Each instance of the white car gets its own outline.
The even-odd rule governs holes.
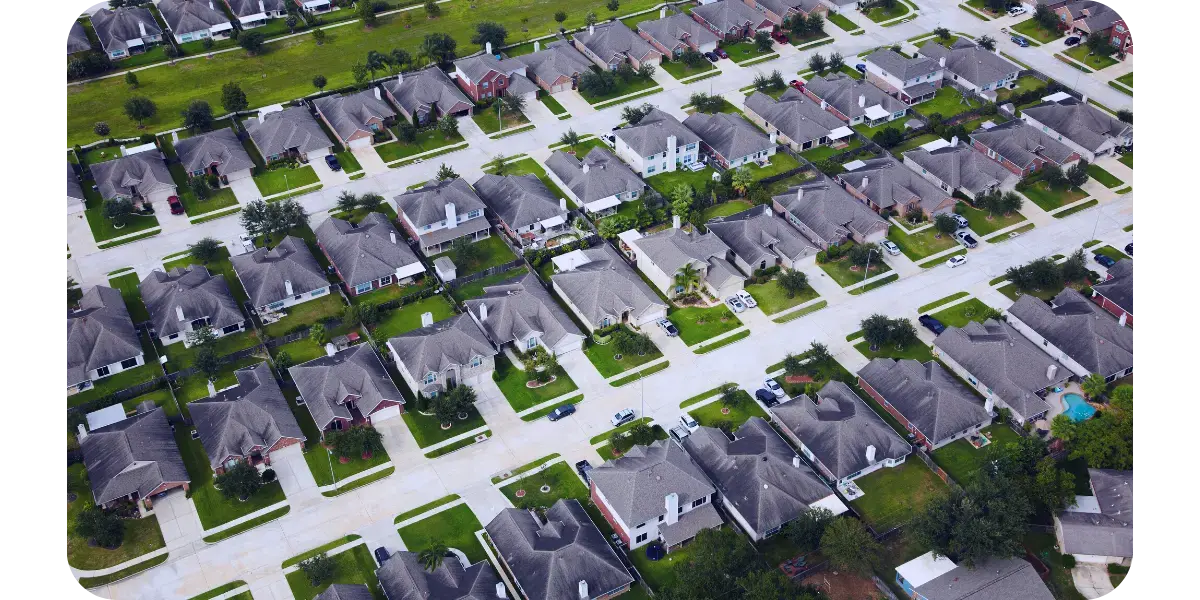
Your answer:
[[[739,290],[736,294],[737,298],[748,308],[753,308],[757,307],[757,303],[755,299],[749,293],[744,290]]]
[[[956,256],[952,256],[946,261],[946,265],[951,268],[954,268],[964,264],[967,262],[967,257],[963,255]]]
[[[785,397],[786,393],[775,379],[769,377],[764,379],[763,385],[765,389],[772,392],[776,397],[781,399]]]
[[[1008,15],[1014,17],[1022,15],[1027,13],[1027,9],[1022,6],[1013,6],[1008,9],[1007,12]]]
[[[726,299],[726,303],[734,313],[740,313],[746,311],[746,307],[736,295],[735,296],[731,296]]]
[[[901,251],[898,246],[889,240],[884,240],[880,245],[884,248],[887,253],[894,256],[901,254]]]
[[[635,417],[634,411],[630,408],[626,408],[613,415],[611,422],[614,427],[617,427],[626,423],[633,421]]]
[[[684,428],[689,431],[693,431],[699,427],[698,423],[688,414],[684,413],[679,417],[679,421]]]

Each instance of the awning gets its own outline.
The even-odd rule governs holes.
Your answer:
[[[939,138],[922,145],[919,147],[925,150],[931,152],[935,150],[949,146],[951,144],[943,138]]]
[[[584,208],[589,212],[597,212],[620,205],[621,201],[614,195],[589,203],[585,204]]]
[[[566,219],[566,215],[558,215],[541,221],[541,225],[545,228],[552,228],[565,223]]]
[[[871,120],[876,120],[889,117],[891,114],[880,106],[878,105],[873,105],[865,108],[864,113],[867,118]]]
[[[830,139],[837,140],[844,138],[853,134],[853,130],[845,126],[843,126],[831,131],[828,136]]]

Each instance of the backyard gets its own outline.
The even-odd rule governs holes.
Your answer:
[[[794,297],[788,298],[787,294],[782,288],[776,278],[765,283],[746,285],[744,289],[753,297],[764,314],[771,315],[804,303],[819,297],[819,293],[811,287],[806,287],[803,291],[796,293]]]
[[[303,571],[297,570],[285,576],[292,594],[296,600],[312,600],[332,584],[363,584],[368,586],[375,600],[387,600],[380,587],[375,572],[377,565],[365,543],[330,557],[336,565],[332,578],[314,586]]]
[[[517,278],[521,277],[529,272],[528,267],[523,266],[519,266],[454,288],[449,292],[457,301],[462,302],[468,299],[479,297],[484,295],[484,288],[502,283]]]
[[[306,328],[316,323],[331,319],[340,319],[343,315],[345,305],[338,293],[326,293],[324,296],[285,308],[287,316],[279,321],[262,327],[263,334],[268,338],[281,337],[288,333]]]
[[[706,167],[702,170],[693,172],[685,168],[680,167],[673,171],[668,171],[656,174],[646,178],[649,185],[665,197],[670,197],[669,192],[678,184],[687,184],[697,191],[702,190],[707,182],[712,180],[715,171],[710,167]]]
[[[155,363],[154,346],[148,335],[144,331],[138,335],[141,342],[146,364],[114,374],[92,382],[92,388],[67,396],[69,407],[78,406],[85,403],[157,378],[163,375],[161,367]]]
[[[608,378],[630,369],[652,361],[662,357],[662,353],[655,347],[653,351],[643,355],[633,354],[619,355],[613,343],[603,345],[592,342],[584,350],[585,354],[603,377]]]
[[[711,308],[701,307],[690,307],[678,309],[671,313],[668,318],[678,329],[680,339],[687,345],[691,346],[703,341],[741,327],[742,323],[730,310],[726,305],[722,304]]]
[[[712,219],[718,217],[726,217],[752,208],[753,206],[749,201],[742,199],[731,199],[724,202],[712,205],[702,211],[702,221],[706,223]]]
[[[848,145],[841,148],[837,148],[827,145],[816,146],[800,153],[805,159],[811,162],[819,162],[835,155],[853,150],[862,146],[862,139],[853,135],[848,138]]]
[[[943,118],[948,119],[959,114],[978,107],[978,101],[974,104],[964,98],[963,94],[951,86],[945,86],[938,89],[934,97],[914,106],[914,110],[920,114],[927,117],[933,114],[940,114]]]
[[[999,103],[1003,103],[1013,94],[1037,89],[1041,89],[1046,86],[1046,82],[1038,78],[1031,75],[1027,75],[1017,78],[1015,89],[1002,88],[997,91],[997,98]]]
[[[419,552],[432,546],[438,542],[463,552],[471,564],[486,560],[487,556],[474,532],[484,529],[467,504],[460,504],[451,508],[399,528],[398,533],[409,552]]]
[[[497,234],[473,243],[478,252],[477,256],[468,261],[455,260],[452,251],[427,257],[430,263],[442,256],[447,256],[455,262],[457,275],[461,277],[511,262],[517,259],[516,255],[509,248],[503,239]]]
[[[891,468],[885,467],[855,480],[855,484],[864,491],[864,495],[850,504],[862,514],[875,530],[881,532],[907,523],[923,510],[930,500],[946,492],[947,486],[918,458],[911,456],[902,464]]]
[[[748,168],[756,181],[783,173],[800,167],[800,163],[795,157],[785,152],[778,152],[770,157],[768,166],[761,167],[756,164],[750,164]]]
[[[932,456],[935,462],[953,479],[960,484],[966,484],[984,464],[987,454],[987,446],[978,449],[974,447],[965,439],[959,439],[933,451]],[[1017,441],[1020,436],[1006,424],[998,422],[983,429],[982,433],[991,439],[993,444],[1003,444]]]
[[[585,505],[589,502],[588,490],[567,462],[559,462],[537,473],[513,482],[499,489],[517,508],[527,508],[550,507],[557,499],[573,498]],[[549,486],[549,491],[543,493],[540,488],[544,485]],[[517,492],[523,492],[519,497]]]
[[[382,345],[392,338],[421,327],[422,315],[427,312],[432,313],[434,323],[454,316],[456,309],[441,295],[435,295],[382,313],[379,321],[372,330],[372,338]]]
[[[515,412],[519,412],[578,389],[575,383],[562,367],[556,368],[553,374],[556,380],[532,389],[527,386],[527,372],[513,365],[504,353],[495,356],[495,375],[494,380]]]

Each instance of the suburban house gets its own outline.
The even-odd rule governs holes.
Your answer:
[[[545,511],[544,518],[534,511],[514,508],[503,509],[485,528],[501,563],[512,575],[519,592],[525,600],[608,600],[628,591],[634,580],[603,534],[592,521],[577,499],[560,499]]]
[[[979,152],[1000,164],[1013,173],[1023,178],[1039,170],[1046,164],[1052,164],[1063,168],[1079,160],[1081,154],[1047,134],[1021,120],[1013,120],[988,129],[979,128],[970,135],[972,146]]]
[[[819,0],[745,0],[745,4],[749,5],[767,16],[774,25],[781,26],[785,20],[789,21],[797,16],[808,17],[814,13],[822,13],[822,17],[828,14],[829,8]]]
[[[383,82],[382,86],[389,99],[409,122],[417,126],[428,125],[448,115],[459,116],[471,116],[474,104],[441,69],[434,65],[408,75],[400,74],[394,79]]]
[[[957,375],[968,382],[992,404],[1009,408],[1015,423],[1032,422],[1042,418],[1051,408],[1043,398],[1048,389],[1062,386],[1072,374],[1068,369],[1006,323],[989,319],[982,323],[972,321],[962,328],[948,327],[935,339],[932,354],[940,359]]]
[[[1069,1],[1054,9],[1067,31],[1083,34],[1102,33],[1110,31],[1122,19],[1117,13],[1105,4],[1091,0],[1080,0],[1078,1]]]
[[[359,424],[375,424],[398,416],[402,413],[405,400],[387,372],[379,357],[370,344],[362,343],[335,352],[331,344],[326,346],[327,355],[289,368],[288,372],[301,396],[297,403],[303,402],[308,408],[323,438],[326,432],[340,430]]]
[[[287,0],[224,0],[230,11],[237,18],[242,29],[249,29],[265,25],[269,19],[286,17],[286,10],[284,6]]]
[[[1032,295],[1022,295],[1007,311],[1007,322],[1081,379],[1092,374],[1100,374],[1109,383],[1133,373],[1133,332],[1097,305],[1072,288],[1065,288],[1049,304]]]
[[[607,244],[594,248],[576,250],[554,258],[554,264],[559,271],[550,277],[554,290],[591,331],[620,323],[640,326],[652,323],[666,317],[668,307],[629,265]]]
[[[1107,270],[1106,279],[1093,285],[1092,300],[1124,322],[1128,326],[1132,327],[1133,319],[1133,268],[1132,259],[1121,259],[1112,267]]]
[[[331,153],[333,145],[307,107],[302,105],[271,112],[260,112],[258,117],[249,119],[244,123],[245,129],[262,158],[268,163],[283,159],[297,159],[303,162],[321,158]]]
[[[537,176],[532,174],[518,175],[505,175],[485,174],[473,185],[479,197],[498,219],[501,227],[511,238],[523,247],[531,244],[542,245],[547,241],[571,230],[568,218],[567,202],[565,198],[557,198]]]
[[[601,68],[615,70],[623,63],[628,62],[633,68],[639,68],[643,64],[659,66],[662,55],[651,44],[634,32],[623,21],[615,20],[608,22],[588,26],[588,31],[576,33],[573,37],[574,46],[585,56]]]
[[[127,58],[132,55],[146,52],[150,45],[160,43],[162,39],[162,31],[152,13],[144,6],[123,6],[114,10],[103,8],[92,14],[91,20],[95,34],[101,46],[110,59],[116,60]]]
[[[375,597],[370,588],[364,584],[332,584],[322,592],[315,597],[314,600],[374,600]],[[323,0],[322,1],[327,2],[330,0]]]
[[[915,436],[914,443],[923,445],[927,451],[932,451],[959,439],[973,435],[993,421],[990,406],[957,379],[937,361],[930,361],[925,364],[909,359],[874,358],[857,373],[859,386]]]
[[[849,12],[853,12],[857,8],[859,0],[821,0],[831,14],[832,13],[845,14]]]
[[[331,217],[322,222],[315,230],[318,245],[342,281],[345,292],[350,296],[357,296],[392,285],[406,285],[425,272],[425,268],[385,214],[371,211],[358,223]]]
[[[513,59],[499,59],[492,54],[490,42],[488,48],[484,53],[454,61],[455,70],[453,76],[460,88],[475,102],[486,102],[493,98],[497,98],[508,93],[526,97],[526,101],[535,101],[537,86],[526,77],[526,67],[523,62]]]
[[[702,53],[711,52],[717,48],[718,37],[706,27],[685,13],[675,13],[668,16],[666,7],[662,7],[658,20],[648,20],[637,23],[638,34],[647,41],[664,57],[676,58],[688,48]]]
[[[996,98],[996,90],[1014,87],[1022,67],[1001,56],[998,46],[994,51],[988,51],[966,37],[961,37],[948,48],[938,43],[928,43],[920,48],[919,54],[937,62],[943,70],[943,83],[980,95],[994,102]]]
[[[200,440],[214,473],[218,475],[240,462],[246,462],[254,466],[271,466],[271,452],[303,442],[305,438],[267,362],[261,362],[256,365],[234,371],[238,384],[207,398],[189,403],[188,409]]]
[[[817,250],[825,250],[848,240],[857,243],[877,243],[885,239],[890,224],[876,212],[853,196],[842,186],[822,175],[818,179],[790,188],[785,193],[772,198],[773,210],[780,213],[790,224],[798,229]]]
[[[400,221],[410,236],[419,240],[420,249],[425,256],[431,256],[447,251],[455,240],[465,238],[472,242],[490,237],[490,225],[484,214],[486,207],[475,191],[464,179],[456,178],[451,180],[431,182],[420,188],[408,191],[395,197]]]
[[[957,201],[947,192],[934,185],[890,156],[862,161],[861,166],[837,176],[837,181],[845,186],[846,191],[876,211],[887,209],[897,211],[903,216],[917,210],[931,218],[935,214],[952,210]]]
[[[1133,553],[1133,472],[1104,469],[1088,469],[1092,495],[1077,495],[1075,504],[1054,516],[1055,536],[1062,553],[1074,555],[1078,562],[1128,565]]]
[[[343,147],[350,149],[370,147],[376,136],[381,134],[386,139],[391,139],[391,135],[386,129],[395,123],[396,113],[383,98],[381,88],[374,87],[367,90],[348,95],[326,96],[314,100],[313,105],[318,115]]]
[[[434,323],[430,312],[422,316],[422,327],[387,340],[387,345],[404,380],[412,390],[431,398],[460,384],[471,384],[482,376],[490,376],[495,367],[494,356],[498,353],[473,317],[463,314]]]
[[[623,162],[616,157],[606,148],[594,148],[582,159],[561,150],[554,151],[546,161],[547,174],[569,194],[573,196],[577,204],[589,213],[602,215],[614,211],[621,203],[638,199],[645,188],[645,183]]]
[[[1132,35],[1126,23],[1123,19],[1119,19],[1113,23],[1109,33],[1111,45],[1123,50],[1127,54],[1133,54],[1133,48]]]
[[[121,293],[113,288],[102,286],[96,286],[83,294],[77,310],[67,310],[67,371],[68,391],[75,389],[81,391],[90,387],[91,382],[144,364],[143,349]]]
[[[753,541],[759,541],[778,533],[786,524],[813,507],[826,508],[836,515],[846,512],[847,508],[764,419],[752,416],[734,432],[732,441],[721,429],[700,426],[683,440],[682,445],[716,487],[723,507]]]
[[[679,166],[689,165],[699,160],[700,138],[671,115],[655,107],[635,125],[626,126],[614,131],[616,154],[631,166],[643,179],[658,173],[675,171]]]
[[[1131,124],[1120,121],[1083,100],[1078,100],[1064,93],[1048,97],[1049,101],[1021,110],[1021,119],[1029,125],[1068,147],[1080,156],[1093,163],[1099,156],[1114,155],[1116,148],[1130,146],[1133,142],[1133,129]]]
[[[633,230],[623,233],[621,237],[622,250],[631,258],[639,270],[661,291],[669,298],[703,289],[714,296],[723,299],[743,289],[745,278],[732,263],[732,250],[712,231],[700,235],[695,229],[685,230],[679,226],[679,217],[675,216],[674,227],[644,237]],[[677,274],[690,265],[697,277],[696,290],[690,289],[690,284],[681,284],[677,279]]]
[[[593,63],[570,43],[563,38],[549,43],[543,50],[540,41],[534,41],[534,52],[513,58],[526,66],[526,76],[545,91],[552,93],[576,89],[580,77],[592,67]]]
[[[658,440],[647,446],[634,446],[621,456],[607,461],[589,472],[590,494],[592,500],[621,539],[633,550],[660,539],[668,550],[692,540],[701,530],[720,527],[723,521],[713,504],[717,491],[683,448],[671,440]]]
[[[83,191],[78,177],[72,164],[68,161],[66,182],[67,188],[67,214],[76,214],[82,212],[86,209],[86,196]]]
[[[230,36],[233,30],[233,26],[220,8],[216,8],[214,3],[221,0],[158,0],[157,7],[169,29],[179,44],[208,38],[224,39]]]
[[[734,263],[743,274],[752,275],[755,271],[776,266],[792,269],[799,260],[815,251],[812,245],[773,211],[770,206],[759,206],[728,216],[715,218],[706,224],[710,232],[732,250]]]
[[[451,558],[441,561],[436,568],[429,570],[420,562],[418,553],[398,550],[383,562],[376,571],[380,586],[388,600],[483,600],[491,598],[507,598],[506,588],[489,562],[483,559],[473,565],[465,564],[462,558]]]
[[[252,306],[260,315],[281,310],[327,294],[331,287],[322,269],[316,261],[304,240],[290,235],[283,238],[274,249],[259,248],[252,252],[231,257],[232,267],[248,296]]]
[[[831,380],[812,399],[804,393],[770,408],[771,413],[783,431],[799,448],[802,454],[830,481],[841,487],[860,477],[886,467],[890,468],[903,464],[913,447],[903,439],[848,386],[841,381]]]
[[[160,152],[156,150],[147,150],[91,165],[89,168],[101,197],[105,199],[129,199],[136,206],[152,205],[157,202],[162,207],[169,197],[176,195],[177,187]]]
[[[777,146],[774,133],[768,136],[740,115],[724,113],[708,114],[696,111],[683,121],[683,125],[700,137],[703,149],[707,155],[724,169],[736,168],[748,164],[765,162],[775,154]]]
[[[246,319],[233,296],[224,277],[219,274],[213,275],[203,265],[193,265],[185,267],[177,267],[167,272],[156,269],[139,283],[139,291],[148,311],[153,331],[163,346],[182,341],[185,347],[193,345],[189,335],[208,326],[218,338],[238,333],[246,329]]]
[[[334,7],[331,0],[292,0],[300,9],[306,12],[318,14],[332,11]]]
[[[1023,558],[990,558],[978,563],[972,568],[957,565],[947,556],[935,556],[934,552],[930,551],[896,568],[896,582],[913,600],[959,600],[968,598],[972,600],[1053,600],[1054,598],[1033,565]]]
[[[251,177],[255,164],[231,128],[222,128],[206,133],[200,134],[175,142],[174,147],[180,163],[189,176],[194,177],[213,175],[218,176],[223,183]]]
[[[902,154],[903,164],[945,192],[952,194],[956,191],[972,199],[996,190],[1012,190],[1020,178],[999,163],[974,150],[967,144],[959,145],[956,137],[949,142],[940,139]],[[937,149],[930,150],[930,145]]]
[[[90,51],[92,49],[91,42],[86,31],[79,21],[74,21],[70,28],[67,40],[67,52],[68,56],[78,53]]]
[[[135,502],[142,501],[147,509],[152,508],[153,497],[176,488],[188,490],[190,479],[175,439],[173,430],[162,408],[153,407],[135,415],[88,431],[80,424],[78,439],[96,507],[106,508],[123,501]]]
[[[785,144],[797,153],[819,146],[836,143],[852,135],[853,131],[818,102],[810,99],[802,92],[790,87],[777,100],[762,92],[753,92],[745,101],[744,114],[749,120],[763,129],[774,134],[778,143]]]
[[[862,59],[866,66],[865,80],[877,86],[910,106],[931,99],[941,86],[945,67],[939,60],[923,56],[909,58],[891,49],[878,49]]]
[[[872,127],[904,117],[908,109],[908,105],[894,98],[879,88],[865,81],[851,77],[843,73],[835,73],[830,75],[813,77],[806,82],[803,93],[848,125],[865,124]]]
[[[771,31],[775,25],[767,16],[739,0],[723,0],[694,7],[691,14],[692,18],[710,30],[721,41],[736,41],[746,38],[752,38],[757,31]]]
[[[585,336],[532,273],[528,273],[518,278],[484,287],[482,296],[464,302],[467,311],[485,333],[488,339],[498,348],[512,342],[515,349],[524,353],[541,346],[551,353],[558,356],[581,349]]]

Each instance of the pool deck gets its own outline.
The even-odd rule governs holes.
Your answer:
[[[1047,414],[1044,421],[1040,420],[1035,423],[1035,428],[1049,430],[1050,424],[1056,416],[1065,412],[1065,403],[1062,396],[1073,393],[1084,397],[1084,395],[1078,383],[1072,381],[1060,392],[1051,392],[1045,399],[1052,409]]]

